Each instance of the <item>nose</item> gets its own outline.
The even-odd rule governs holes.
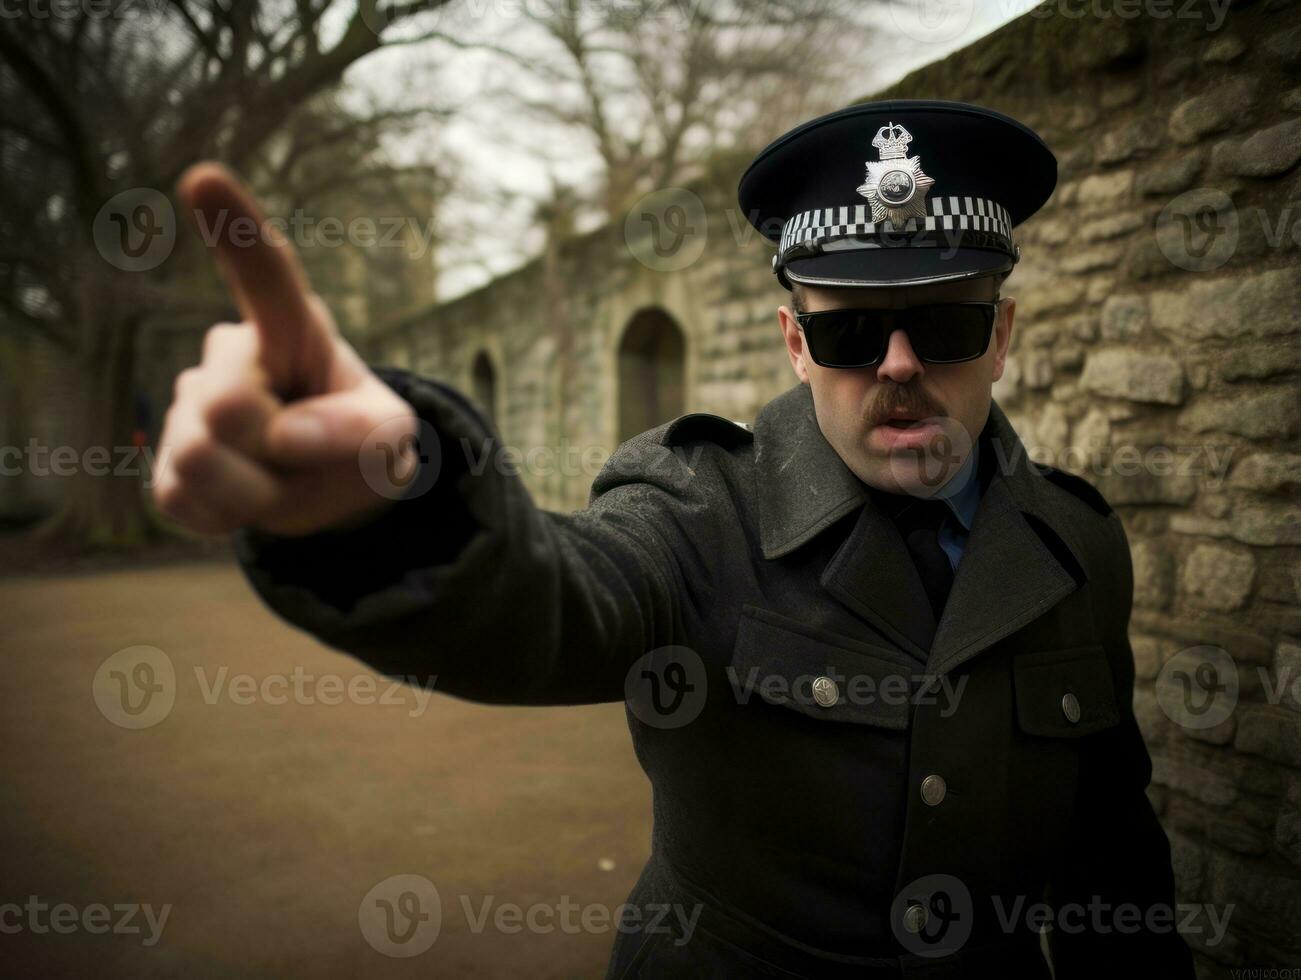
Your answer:
[[[913,350],[904,330],[894,329],[888,339],[886,351],[877,368],[877,381],[889,379],[902,385],[924,374],[924,366]]]

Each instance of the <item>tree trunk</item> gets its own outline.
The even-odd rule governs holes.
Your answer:
[[[79,317],[85,326],[82,353],[72,367],[79,375],[77,382],[79,430],[71,443],[77,455],[76,473],[68,478],[69,491],[61,509],[35,532],[59,551],[137,550],[167,535],[145,497],[145,483],[154,476],[144,453],[133,445],[136,348],[142,319],[127,304],[111,278],[102,276],[83,294],[85,301]]]

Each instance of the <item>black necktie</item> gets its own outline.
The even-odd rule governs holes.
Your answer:
[[[938,536],[939,529],[948,512],[947,505],[940,500],[928,499],[915,499],[908,502],[896,516],[896,523],[916,567],[933,610],[936,621],[940,619],[954,579],[954,573],[948,556],[939,545]]]

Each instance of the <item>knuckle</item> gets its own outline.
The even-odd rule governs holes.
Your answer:
[[[205,334],[203,344],[203,359],[211,358],[215,353],[232,344],[243,342],[247,329],[243,324],[219,323],[209,328]]]
[[[152,490],[153,499],[159,510],[170,517],[177,518],[181,513],[186,497],[184,489],[180,483],[174,479],[161,479]]]
[[[198,367],[190,367],[180,371],[176,376],[173,387],[173,402],[180,401],[186,398],[189,392],[197,387],[200,374]]]
[[[203,478],[208,472],[216,460],[217,448],[208,437],[192,438],[176,448],[171,461],[173,470],[180,481],[191,481]]]

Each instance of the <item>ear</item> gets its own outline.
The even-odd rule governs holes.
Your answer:
[[[1004,297],[999,301],[997,315],[995,320],[993,341],[995,352],[993,371],[993,380],[998,381],[1004,373],[1005,363],[1012,333],[1016,302],[1015,297]]]
[[[779,325],[794,372],[802,383],[809,383],[806,355],[803,335],[792,310],[785,305],[778,308]]]

